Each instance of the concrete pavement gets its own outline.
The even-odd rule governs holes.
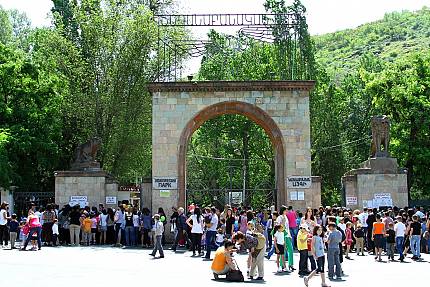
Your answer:
[[[141,249],[126,249],[107,247],[46,247],[39,251],[0,250],[0,286],[23,286],[40,287],[53,286],[66,287],[89,286],[93,287],[102,286],[132,286],[149,284],[163,286],[181,286],[193,284],[203,284],[203,286],[222,286],[226,283],[214,281],[210,268],[211,262],[204,261],[200,258],[192,258],[190,252],[184,253],[180,252],[176,253],[166,249],[164,259],[153,259],[149,254],[151,250]],[[407,263],[393,262],[388,263],[386,256],[383,263],[375,262],[372,256],[363,257],[352,255],[352,260],[344,260],[343,268],[346,275],[343,282],[327,282],[332,286],[409,286],[420,285],[424,283],[422,274],[428,273],[430,257],[424,253],[422,262],[412,262],[409,255]],[[276,274],[276,265],[273,257],[270,261],[265,260],[265,282],[249,282],[253,284],[264,284],[272,286],[304,286],[303,279],[298,276],[297,272]],[[246,255],[235,255],[242,270],[246,276]],[[308,286],[320,286],[320,277],[315,277]],[[298,267],[298,254],[295,254],[295,266]],[[411,275],[416,272],[421,276]],[[240,285],[236,283],[228,283],[234,285]]]

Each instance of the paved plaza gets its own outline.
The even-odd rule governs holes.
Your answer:
[[[79,286],[134,286],[138,285],[143,286],[149,283],[153,286],[181,286],[198,284],[202,286],[221,286],[225,284],[237,285],[240,283],[214,282],[210,268],[211,262],[204,261],[200,258],[192,258],[190,253],[174,253],[168,249],[165,253],[166,259],[153,259],[149,254],[150,250],[138,249],[125,249],[106,247],[65,247],[51,248],[47,247],[38,252],[32,251],[22,252],[15,250],[0,250],[1,261],[0,266],[1,273],[0,280],[0,286],[24,286],[29,285],[33,287],[46,286],[74,287]],[[332,286],[411,286],[422,285],[422,275],[429,270],[430,256],[424,253],[422,262],[412,262],[409,257],[406,263],[395,262],[391,263],[384,262],[380,263],[374,261],[372,256],[359,257],[352,255],[353,260],[345,260],[343,266],[345,274],[343,282],[328,282]],[[274,257],[269,261],[265,260],[265,282],[246,281],[247,284],[264,284],[272,286],[304,286],[303,279],[298,276],[297,272],[277,274]],[[235,255],[242,270],[246,272],[246,255]],[[320,278],[314,278],[308,286],[320,286]],[[295,265],[298,266],[298,254],[295,253]]]

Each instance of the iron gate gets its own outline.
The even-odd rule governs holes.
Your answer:
[[[258,188],[254,189],[187,189],[186,197],[187,205],[194,203],[200,206],[214,206],[223,210],[225,204],[228,204],[234,207],[243,206],[249,206],[255,209],[266,209],[272,205],[276,205],[276,201],[277,189],[265,189]]]
[[[14,201],[14,210],[18,217],[26,216],[31,204],[35,203],[34,204],[39,207],[46,207],[47,204],[51,204],[55,203],[55,192],[21,192],[17,191],[13,193]]]

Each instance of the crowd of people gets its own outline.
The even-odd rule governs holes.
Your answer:
[[[43,208],[33,205],[29,209],[27,217],[19,218],[14,214],[9,214],[8,204],[4,201],[0,208],[0,244],[2,248],[15,248],[20,240],[20,250],[26,250],[31,242],[31,250],[39,250],[44,246],[73,246],[108,245],[126,248],[133,247],[152,248],[150,255],[165,258],[164,247],[168,238],[173,238],[172,252],[176,252],[178,248],[185,248],[191,251],[193,257],[200,256],[205,260],[212,261],[212,271],[216,280],[221,275],[232,275],[240,273],[233,254],[236,252],[248,254],[247,267],[247,277],[256,280],[264,280],[265,258],[269,259],[276,253],[277,272],[294,272],[298,268],[298,275],[303,276],[306,287],[311,278],[319,274],[322,281],[322,286],[326,286],[325,269],[326,260],[328,267],[328,278],[340,280],[343,275],[342,266],[354,253],[358,256],[373,255],[376,261],[382,261],[382,256],[386,255],[389,261],[396,261],[396,257],[402,263],[411,252],[411,260],[420,261],[422,252],[429,253],[430,243],[430,214],[425,212],[423,208],[390,208],[354,210],[338,207],[321,207],[317,209],[308,208],[304,213],[285,206],[276,211],[274,206],[263,210],[254,210],[250,208],[225,206],[224,211],[213,207],[203,207],[193,204],[185,208],[172,208],[169,219],[162,208],[158,208],[157,213],[152,214],[148,208],[140,209],[120,203],[116,209],[106,208],[101,204],[97,207],[65,206],[61,209],[53,204]],[[299,265],[294,262],[293,252],[299,252]],[[214,258],[210,257],[215,250]]]

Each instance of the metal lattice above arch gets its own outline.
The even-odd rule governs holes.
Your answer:
[[[206,39],[191,39],[186,36],[176,38],[169,36],[175,33],[165,33],[171,29],[189,29],[193,27],[210,27],[214,29],[222,27],[241,27],[235,35],[224,35],[226,40],[226,46],[232,47],[237,51],[245,51],[249,45],[250,41],[259,41],[278,45],[280,51],[288,62],[300,61],[301,56],[300,51],[303,47],[300,42],[303,37],[302,33],[308,31],[303,29],[303,23],[306,25],[304,14],[300,10],[293,13],[273,14],[218,14],[156,15],[155,19],[158,26],[158,31],[157,62],[159,74],[156,80],[158,82],[173,82],[187,80],[183,78],[184,63],[187,58],[196,57],[202,57],[205,53],[209,45],[217,45],[213,41]],[[301,78],[294,78],[294,73],[291,71],[289,78],[281,77],[284,80],[304,80]],[[288,46],[289,48],[284,47],[289,43],[293,45]],[[299,58],[295,55],[299,53]],[[293,56],[288,58],[288,54]],[[224,47],[218,47],[220,50]]]

